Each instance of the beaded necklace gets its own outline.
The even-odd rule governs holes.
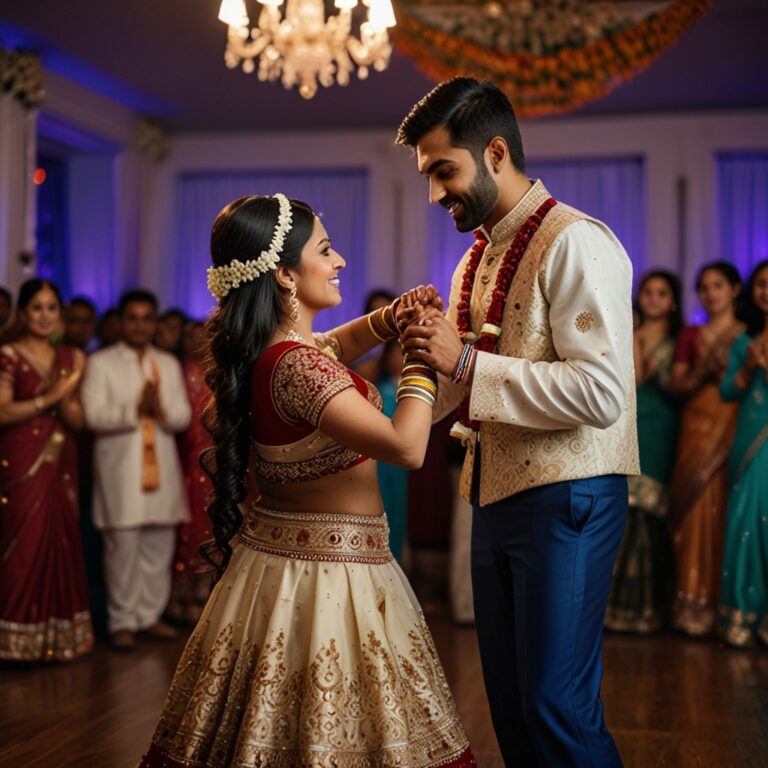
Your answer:
[[[463,277],[457,311],[457,324],[459,335],[465,343],[471,343],[478,351],[495,352],[500,334],[503,315],[509,290],[528,245],[547,214],[558,203],[550,197],[524,222],[502,258],[488,311],[479,336],[475,338],[471,332],[470,304],[477,270],[488,242],[479,229],[473,233],[477,240],[471,251]],[[473,439],[479,428],[479,423],[469,418],[469,405],[470,397],[468,393],[458,407],[458,420],[451,429],[451,435],[466,444]]]

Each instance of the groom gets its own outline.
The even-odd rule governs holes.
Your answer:
[[[506,766],[619,767],[622,761],[604,722],[600,696],[602,626],[614,562],[627,514],[627,475],[638,473],[632,345],[631,266],[623,247],[606,225],[552,198],[542,183],[525,176],[521,138],[511,103],[495,85],[465,77],[441,83],[413,108],[400,127],[397,142],[415,149],[419,172],[429,181],[430,202],[443,204],[459,231],[476,230],[477,244],[460,260],[454,275],[447,318],[434,311],[428,325],[412,325],[404,334],[404,346],[441,373],[437,420],[459,406],[460,423],[455,428],[468,447],[462,475],[462,494],[473,504],[472,575],[478,638],[494,726]]]

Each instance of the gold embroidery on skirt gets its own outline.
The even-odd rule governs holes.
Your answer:
[[[256,645],[246,646],[239,654],[233,645],[233,624],[222,628],[208,654],[201,655],[202,637],[196,631],[184,652],[153,742],[163,752],[183,765],[291,768],[310,765],[314,768],[370,768],[374,766],[438,766],[457,757],[469,746],[422,616],[418,628],[409,633],[410,653],[395,660],[372,631],[361,649],[363,658],[352,674],[345,674],[334,638],[321,647],[307,668],[289,671],[283,631],[260,652]]]

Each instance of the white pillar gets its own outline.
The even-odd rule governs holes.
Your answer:
[[[12,94],[0,94],[0,283],[15,291],[22,282],[34,272],[34,262],[26,270],[19,257],[23,251],[35,253],[36,191],[32,178],[36,163],[36,133],[37,111],[25,108]]]

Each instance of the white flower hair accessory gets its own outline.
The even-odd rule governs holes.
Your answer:
[[[268,271],[275,270],[285,243],[285,239],[291,230],[292,226],[292,214],[290,202],[284,194],[278,193],[273,196],[279,202],[279,215],[273,236],[268,249],[262,251],[258,258],[242,262],[236,259],[225,265],[217,267],[209,267],[207,271],[207,282],[208,288],[212,295],[221,301],[231,290],[238,288],[241,284],[255,280]]]

